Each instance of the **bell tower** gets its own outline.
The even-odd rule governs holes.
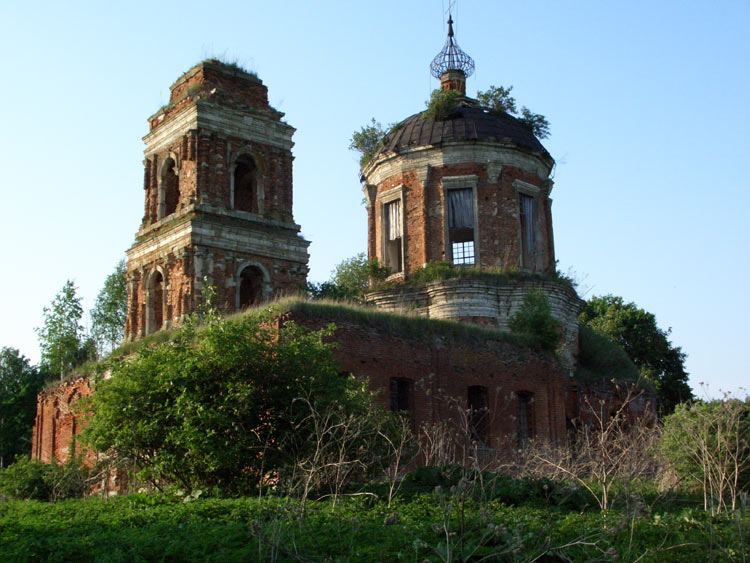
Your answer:
[[[266,87],[257,76],[234,65],[210,59],[191,68],[171,86],[170,102],[149,118],[149,132],[144,138],[144,216],[133,246],[127,252],[128,311],[125,340],[133,340],[174,324],[198,307],[204,277],[217,289],[216,304],[228,314],[284,294],[294,294],[306,285],[309,242],[303,239],[292,215],[292,136],[295,129],[282,120],[283,114],[269,106]]]

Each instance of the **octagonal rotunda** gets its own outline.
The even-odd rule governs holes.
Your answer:
[[[409,309],[434,318],[445,318],[504,328],[531,288],[543,289],[565,333],[565,355],[572,368],[577,350],[578,316],[582,303],[571,286],[555,279],[555,256],[551,209],[553,159],[526,123],[508,114],[495,111],[466,96],[466,79],[474,70],[474,61],[457,46],[450,18],[446,45],[431,64],[432,75],[440,79],[441,90],[458,92],[453,109],[436,119],[427,112],[415,113],[392,128],[361,172],[368,212],[368,254],[390,270],[389,281],[407,280],[429,263],[444,261],[459,267],[473,266],[483,271],[520,272],[513,280],[483,276],[463,277],[424,284],[391,284],[389,289],[371,292],[367,300],[388,310]]]

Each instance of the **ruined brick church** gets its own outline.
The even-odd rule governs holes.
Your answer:
[[[533,436],[557,441],[565,437],[566,422],[577,415],[576,390],[571,378],[578,358],[578,316],[583,303],[569,284],[554,278],[555,260],[550,198],[554,160],[530,130],[511,115],[490,111],[466,95],[466,78],[474,71],[474,61],[458,48],[449,19],[448,39],[430,67],[442,90],[458,91],[458,105],[448,118],[433,121],[420,111],[393,128],[360,173],[367,204],[367,254],[391,271],[387,288],[369,292],[365,298],[373,307],[396,314],[405,309],[435,320],[435,330],[421,335],[395,334],[374,323],[336,319],[339,370],[367,378],[386,408],[408,411],[415,427],[452,418],[455,404],[482,415],[472,423],[474,437],[488,448],[511,447]],[[267,88],[255,74],[211,59],[194,66],[172,85],[169,104],[150,117],[144,158],[144,215],[133,246],[127,251],[128,310],[124,339],[134,340],[178,323],[198,306],[205,278],[216,288],[218,305],[228,314],[303,290],[308,272],[308,245],[293,217],[292,138],[294,131],[268,103]],[[505,330],[526,294],[533,289],[543,290],[561,327],[561,354],[558,359],[489,335],[478,341],[440,332],[445,320]],[[70,439],[78,430],[69,404],[92,391],[87,378],[64,383],[40,395],[32,455],[43,460],[67,458]],[[521,274],[511,279],[500,276],[463,277],[419,284],[408,283],[413,274],[435,260],[487,270],[514,269]],[[324,316],[296,315],[298,323],[317,328],[331,320]]]

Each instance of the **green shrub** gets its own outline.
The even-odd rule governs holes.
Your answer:
[[[547,351],[554,351],[560,340],[559,324],[552,315],[549,303],[546,294],[540,289],[530,291],[525,294],[520,309],[510,318],[509,327],[512,333],[528,337],[534,344]]]
[[[704,493],[704,509],[719,512],[729,509],[734,510],[742,496],[750,493],[750,397],[742,401],[732,398],[692,404],[678,404],[673,413],[664,419],[664,429],[660,446],[661,452],[670,463],[679,476]]]
[[[460,92],[453,90],[448,91],[439,89],[433,91],[429,100],[426,104],[427,108],[425,112],[425,117],[432,121],[439,121],[447,119],[455,110],[459,101],[463,96]]]
[[[82,498],[87,491],[87,484],[88,470],[81,465],[80,460],[73,457],[66,463],[60,466],[53,462],[49,463],[23,456],[17,459],[15,463],[0,471],[0,493],[11,499],[27,500],[54,501],[72,498]]]
[[[14,463],[0,472],[0,492],[8,498],[17,499],[48,500],[51,493],[50,480],[48,476],[50,468],[48,464],[25,456],[20,456]]]

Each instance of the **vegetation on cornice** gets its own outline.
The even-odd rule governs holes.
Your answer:
[[[456,279],[478,279],[496,282],[500,281],[510,284],[527,281],[544,282],[557,282],[575,292],[576,284],[570,277],[556,270],[543,274],[534,274],[520,271],[516,268],[503,268],[497,267],[489,269],[485,269],[478,266],[458,266],[445,261],[434,261],[427,264],[422,268],[414,272],[409,273],[405,280],[374,280],[371,290],[375,291],[387,289],[410,288],[432,282]]]

